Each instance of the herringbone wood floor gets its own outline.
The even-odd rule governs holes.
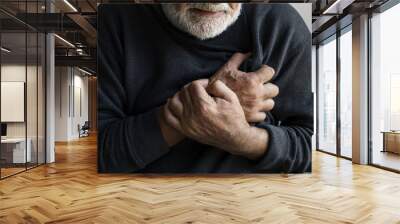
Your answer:
[[[316,151],[313,156],[313,173],[297,175],[263,175],[183,176],[101,175],[96,173],[96,145],[94,136],[79,141],[61,144],[57,144],[56,163],[40,167],[7,179],[0,181],[0,223],[174,223],[374,223],[400,223],[400,175],[368,166],[352,165],[350,161],[336,158]]]

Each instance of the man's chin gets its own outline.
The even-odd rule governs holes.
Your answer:
[[[221,18],[212,16],[200,16],[202,17],[194,16],[189,18],[192,18],[188,21],[186,21],[187,25],[187,27],[191,28],[188,30],[190,34],[202,40],[213,38],[219,35],[225,31],[229,25],[229,23],[225,20],[224,16],[227,16],[222,14]]]
[[[204,25],[194,25],[192,29],[191,29],[189,33],[193,36],[201,40],[204,40],[213,38],[221,34],[221,33],[225,30],[220,28],[218,29],[214,28],[210,28],[209,26],[202,24]]]

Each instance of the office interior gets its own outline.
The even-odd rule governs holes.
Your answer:
[[[95,148],[96,130],[96,87],[97,83],[96,62],[96,20],[98,4],[127,2],[136,3],[141,1],[61,0],[1,0],[0,5],[0,38],[1,54],[0,58],[1,108],[0,183],[5,185],[14,178],[29,177],[34,170],[49,166],[57,166],[58,161],[67,161],[68,157],[80,152],[88,144]],[[321,171],[335,169],[343,162],[349,161],[352,166],[345,166],[352,171],[360,165],[377,173],[386,172],[393,176],[400,172],[400,65],[398,61],[400,49],[400,31],[397,27],[400,20],[400,2],[395,0],[304,0],[293,3],[308,3],[312,12],[312,41],[313,63],[312,70],[315,105],[315,133],[313,139],[314,157],[332,158],[336,161],[317,169]],[[91,150],[87,158],[95,158],[96,150]]]

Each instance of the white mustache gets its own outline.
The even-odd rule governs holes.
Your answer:
[[[214,12],[221,11],[227,11],[231,9],[231,8],[228,3],[188,3],[188,7],[191,8],[203,10]]]

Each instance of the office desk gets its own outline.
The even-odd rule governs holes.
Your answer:
[[[383,152],[390,152],[400,154],[400,131],[385,131],[387,132],[382,132],[383,134]]]
[[[7,138],[5,139],[1,139],[1,159],[5,160],[5,163],[15,163],[13,164],[29,162],[31,161],[31,148],[32,142],[30,138],[24,139],[26,138]],[[27,145],[27,147],[24,146]],[[26,147],[26,152],[25,150]]]

